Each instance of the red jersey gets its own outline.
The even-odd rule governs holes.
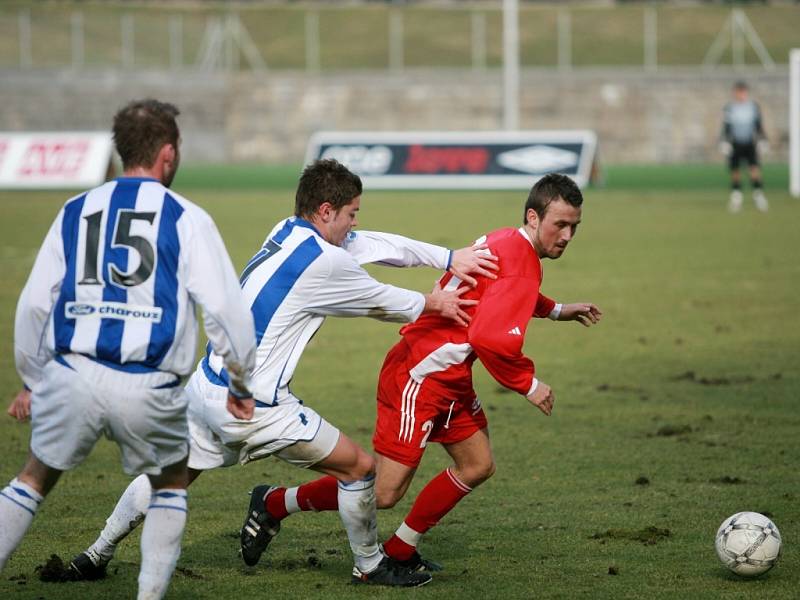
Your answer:
[[[411,378],[420,383],[424,380],[446,398],[474,397],[471,366],[477,357],[501,385],[525,395],[530,391],[535,371],[533,362],[521,352],[530,316],[545,317],[555,308],[555,302],[540,293],[542,274],[541,262],[529,238],[523,229],[505,228],[492,232],[477,242],[487,244],[489,249],[499,260],[496,280],[478,276],[477,286],[463,294],[462,298],[479,300],[479,305],[465,309],[473,318],[467,328],[438,315],[426,314],[401,329],[400,333],[408,345],[410,359],[407,364]],[[439,280],[444,289],[453,289],[465,284],[448,272]]]

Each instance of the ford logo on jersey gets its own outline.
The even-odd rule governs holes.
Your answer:
[[[163,311],[161,307],[134,305],[116,302],[104,301],[86,303],[74,302],[67,302],[65,306],[66,318],[90,317],[95,318],[110,318],[131,321],[145,320],[154,323],[160,323]]]
[[[96,309],[95,307],[89,304],[71,302],[66,304],[66,310],[67,316],[77,317],[78,316],[86,316],[95,313]]]

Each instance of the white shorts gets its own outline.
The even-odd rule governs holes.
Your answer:
[[[129,373],[104,366],[82,355],[68,354],[50,361],[44,368],[41,379],[32,390],[31,420],[32,424],[31,451],[42,463],[59,470],[68,470],[80,464],[87,456],[100,436],[104,434],[120,446],[124,471],[130,475],[139,474],[159,475],[162,468],[184,459],[188,453],[186,416],[187,399],[176,375],[163,372]]]
[[[285,402],[276,406],[262,407],[256,406],[252,420],[238,420],[226,410],[227,388],[211,383],[199,368],[191,377],[185,388],[189,401],[188,417],[189,435],[189,467],[198,471],[248,462],[273,455],[289,463],[302,468],[308,468],[330,455],[339,440],[339,430],[327,422],[314,410],[302,404],[300,400]]]

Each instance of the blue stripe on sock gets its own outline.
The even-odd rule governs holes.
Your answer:
[[[184,493],[172,492],[160,491],[153,494],[157,497],[164,498],[172,498],[177,497],[186,498],[186,494]]]
[[[180,511],[188,514],[188,509],[176,506],[160,504],[151,504],[148,508],[148,510],[155,508],[169,509],[174,510]]]
[[[35,501],[35,502],[39,503],[39,501],[34,498],[22,488],[14,487],[16,486],[11,485],[10,487],[21,496],[28,498]]]
[[[374,486],[375,474],[366,477],[360,480],[352,481],[349,482],[341,481],[338,482],[338,487],[345,491],[359,491]],[[362,485],[359,487],[355,487],[360,484]]]
[[[32,515],[35,515],[35,512],[28,507],[4,493],[4,492],[0,491],[0,496],[5,497],[5,498],[21,507],[27,511]]]

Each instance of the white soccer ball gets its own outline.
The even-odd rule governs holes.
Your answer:
[[[739,576],[752,577],[765,573],[775,565],[781,553],[782,542],[779,530],[769,518],[756,512],[739,512],[724,520],[717,532],[715,545],[718,557],[725,566]]]

